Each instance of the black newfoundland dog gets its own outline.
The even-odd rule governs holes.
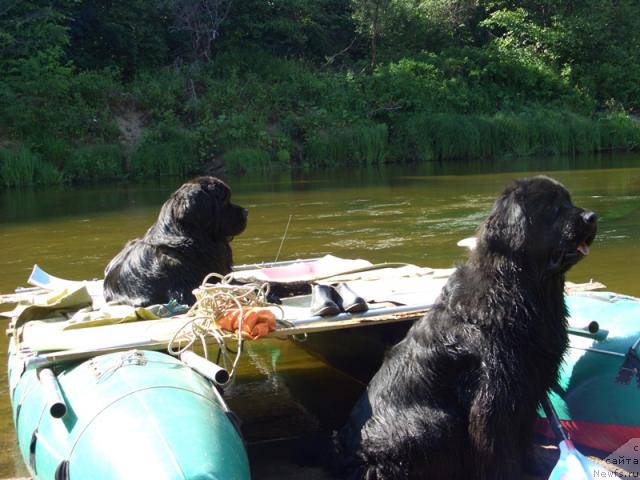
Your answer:
[[[444,288],[433,309],[410,329],[405,339],[390,350],[383,364],[354,408],[348,422],[334,438],[333,468],[344,478],[400,480],[405,479],[444,480],[471,479],[513,480],[519,477],[522,461],[528,453],[537,406],[557,380],[559,366],[568,343],[564,297],[564,274],[587,253],[596,233],[596,214],[573,206],[569,193],[561,184],[547,177],[535,177],[516,181],[499,196],[490,214],[479,230],[477,246],[466,263],[458,267]]]
[[[202,281],[207,274],[214,272],[224,275],[232,270],[232,253],[229,242],[246,228],[247,210],[230,202],[230,189],[225,183],[215,177],[198,177],[187,182],[172,194],[162,207],[157,220],[148,230],[143,237],[129,241],[120,253],[112,259],[106,268],[103,291],[106,300],[138,306],[167,303],[172,300],[191,305],[195,300],[192,292]]]

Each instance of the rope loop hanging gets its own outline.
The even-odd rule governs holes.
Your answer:
[[[242,350],[245,332],[243,327],[247,313],[250,309],[276,307],[282,312],[281,306],[270,304],[267,300],[269,289],[269,283],[235,284],[231,284],[231,275],[225,276],[215,273],[211,273],[204,278],[202,283],[194,292],[196,302],[186,315],[193,318],[178,330],[168,344],[169,353],[178,356],[183,352],[190,349],[199,341],[204,351],[205,356],[208,360],[207,337],[213,338],[218,346],[218,358],[215,363],[221,360],[224,368],[228,369],[232,377],[235,372]],[[231,316],[237,324],[234,334],[238,349],[234,352],[227,347],[225,341],[225,332],[219,327],[222,320]],[[216,279],[216,283],[210,283],[210,279]],[[229,370],[229,363],[233,364]]]

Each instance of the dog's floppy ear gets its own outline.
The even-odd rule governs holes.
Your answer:
[[[215,221],[215,213],[217,209],[215,197],[206,191],[200,183],[187,183],[182,186],[174,193],[171,207],[173,219],[184,228],[189,229],[197,228],[203,230],[209,230],[213,221]]]
[[[490,250],[507,251],[516,251],[523,247],[525,242],[527,221],[520,197],[519,185],[516,181],[512,186],[508,187],[497,199],[488,217],[480,229],[479,236],[485,243]]]
[[[207,232],[215,238],[220,235],[220,216],[230,196],[230,189],[224,182],[214,177],[204,177],[195,178],[184,184],[179,190],[174,193],[174,204],[172,212],[176,221],[180,224],[182,228],[191,231],[197,230],[203,232]]]

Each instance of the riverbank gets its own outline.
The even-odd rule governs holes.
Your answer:
[[[349,166],[359,168],[397,163],[412,163],[531,158],[637,151],[640,147],[640,124],[621,114],[588,117],[563,110],[534,109],[529,111],[474,115],[439,113],[407,114],[388,123],[363,122],[358,125],[326,127],[303,141],[284,135],[277,140],[267,139],[263,145],[252,147],[228,147],[206,156],[209,160],[198,159],[199,143],[194,134],[181,127],[172,139],[155,138],[153,130],[162,126],[133,127],[119,123],[121,130],[119,140],[114,143],[69,146],[64,159],[55,167],[37,147],[21,144],[0,149],[0,188],[71,183],[88,183],[130,179],[145,179],[175,176],[265,173],[294,169],[308,170]],[[134,143],[126,137],[135,128],[141,132]],[[250,137],[260,125],[253,125],[245,131]],[[277,148],[280,143],[289,148]]]
[[[543,8],[506,2],[469,2],[457,9],[445,2],[359,1],[280,2],[275,4],[253,1],[156,2],[141,0],[134,5],[118,0],[102,6],[85,0],[54,7],[42,2],[14,5],[0,13],[0,30],[5,32],[0,50],[0,69],[9,73],[0,80],[0,188],[37,184],[84,183],[115,179],[248,172],[437,161],[473,160],[639,150],[640,125],[631,119],[640,109],[640,92],[635,73],[640,71],[640,8],[629,0],[605,6],[593,0],[579,3],[553,2]]]

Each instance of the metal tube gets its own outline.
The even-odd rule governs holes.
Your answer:
[[[194,370],[215,383],[222,386],[229,382],[230,376],[227,370],[191,351],[185,351],[180,354],[180,360]]]
[[[45,368],[38,371],[38,378],[40,382],[45,400],[49,408],[49,412],[53,418],[61,418],[67,413],[67,407],[65,402],[58,382],[56,376],[51,369]]]
[[[592,320],[588,326],[583,328],[569,327],[568,329],[568,333],[573,335],[591,338],[598,341],[602,341],[606,339],[609,333],[609,331],[605,329],[600,329],[598,323]]]

